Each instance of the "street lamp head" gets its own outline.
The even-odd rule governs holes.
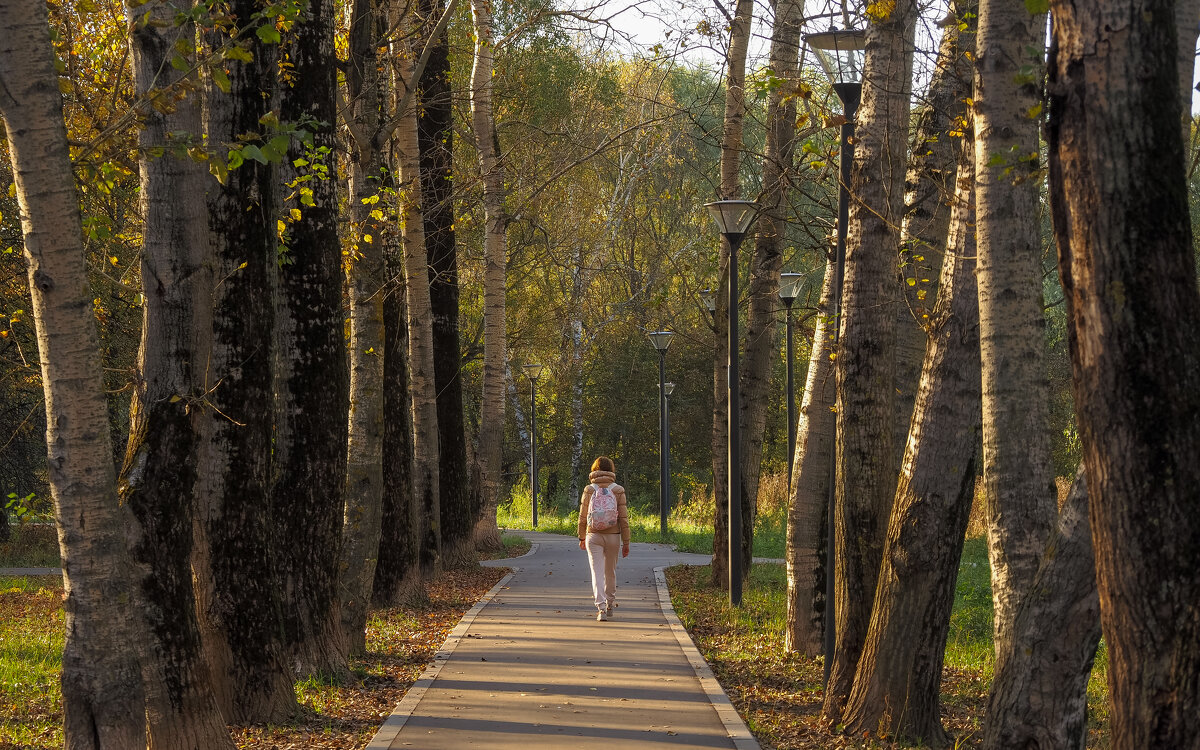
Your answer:
[[[732,235],[740,238],[746,234],[757,216],[758,206],[754,201],[738,200],[722,200],[705,204],[718,225],[720,233],[724,235]]]
[[[716,308],[716,292],[708,287],[699,291],[699,297],[702,303],[710,314],[715,314]]]
[[[829,31],[803,35],[803,39],[808,46],[814,50],[831,82],[836,87],[840,84],[850,84],[861,85],[865,44],[865,31],[858,29],[839,29],[833,26]]]
[[[782,273],[780,277],[779,292],[780,297],[789,308],[798,295],[804,275],[798,273]]]
[[[664,352],[669,348],[674,332],[665,330],[661,331],[650,332],[648,335],[654,348],[660,352]]]
[[[675,384],[672,382],[668,382],[664,384],[664,392],[667,397],[671,396],[673,392]]]
[[[532,381],[538,379],[543,368],[542,364],[528,363],[522,366],[527,378]]]

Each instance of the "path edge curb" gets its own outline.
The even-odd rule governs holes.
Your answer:
[[[737,750],[761,750],[760,746],[732,704],[728,696],[715,677],[709,665],[700,653],[675,612],[670,596],[665,576],[665,566],[659,566],[654,569],[660,607],[677,641],[694,670],[697,677],[734,745]]]
[[[442,667],[455,650],[478,614],[508,583],[514,576],[514,572],[510,572],[501,579],[467,612],[447,637],[428,665],[380,727],[363,750],[387,750],[396,738],[427,690],[439,674]],[[536,552],[536,545],[532,545],[529,554]]]

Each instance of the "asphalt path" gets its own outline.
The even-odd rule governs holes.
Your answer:
[[[683,563],[707,564],[709,556],[673,552],[668,546],[636,543],[618,566],[617,608],[610,622],[596,621],[587,558],[575,538],[519,531],[535,545],[528,556],[486,563],[514,568],[514,572],[463,619],[425,673],[381,728],[367,750],[417,748],[421,750],[577,748],[724,748],[748,750],[758,748],[669,608],[659,602],[666,593],[659,568]]]

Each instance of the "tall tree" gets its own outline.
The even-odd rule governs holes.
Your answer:
[[[786,237],[789,186],[794,175],[792,167],[796,138],[796,92],[800,85],[799,50],[803,0],[776,0],[770,51],[770,66],[773,76],[781,81],[770,90],[766,111],[766,140],[762,165],[763,190],[758,202],[763,206],[750,265],[749,295],[744,364],[742,371],[739,423],[741,435],[739,466],[742,501],[743,570],[748,571],[751,565],[758,493],[773,360],[779,348],[776,335],[779,308],[778,285]]]
[[[1050,5],[1055,19],[1049,81],[1051,116],[1048,129],[1051,207],[1068,314],[1074,392],[1083,447],[1102,624],[1108,649],[1113,748],[1200,747],[1200,576],[1200,464],[1194,460],[1200,445],[1200,311],[1182,146],[1178,128],[1181,112],[1174,4],[1155,0],[1090,0],[1068,4],[1057,0]]]
[[[418,83],[420,106],[418,129],[422,215],[429,261],[430,299],[433,324],[434,371],[438,424],[440,505],[445,561],[450,568],[476,562],[473,532],[475,517],[469,484],[470,468],[467,459],[461,371],[462,367],[459,332],[459,281],[454,228],[453,134],[448,33],[445,28],[427,41],[428,61]],[[424,19],[439,19],[445,12],[445,0],[421,0],[417,10]]]
[[[836,583],[836,645],[825,696],[824,715],[836,721],[848,696],[868,628],[889,513],[896,486],[896,467],[893,447],[894,390],[893,363],[898,230],[903,210],[903,184],[916,7],[913,2],[901,2],[880,11],[867,27],[862,98],[856,119],[856,146],[850,186],[852,198],[848,223],[847,250],[837,361],[837,458],[835,523],[837,568]]]
[[[905,449],[927,340],[925,328],[938,289],[937,276],[941,268],[953,200],[959,140],[952,135],[964,127],[967,100],[971,94],[972,76],[970,57],[974,50],[978,2],[971,0],[955,2],[945,20],[935,66],[924,100],[915,115],[916,128],[910,153],[905,184],[905,209],[901,231],[899,289],[896,330],[896,390],[895,449],[901,457]]]
[[[398,179],[399,223],[403,232],[403,253],[409,351],[409,384],[412,407],[413,451],[412,497],[418,508],[417,535],[421,573],[427,577],[437,571],[442,562],[442,529],[440,515],[440,472],[438,418],[433,343],[433,320],[429,284],[429,258],[425,240],[419,164],[418,116],[415,93],[420,74],[416,64],[421,44],[432,31],[423,24],[415,4],[407,9],[401,22],[402,38],[395,43],[397,90],[405,92],[395,114],[396,126],[394,137]]]
[[[128,597],[133,584],[123,530],[126,517],[118,504],[96,326],[85,269],[82,225],[52,51],[46,5],[38,0],[0,0],[0,115],[4,119],[20,214],[46,406],[49,476],[59,534],[64,583],[65,642],[62,663],[65,746],[82,750],[116,750],[147,745],[145,705],[138,660],[129,645],[141,637],[142,627]]]
[[[819,557],[828,505],[835,419],[835,389],[831,329],[834,322],[831,317],[836,269],[831,252],[827,259],[796,435],[796,447],[789,498],[785,556],[787,569],[787,608],[785,630],[785,649],[812,657],[823,652],[825,579],[820,574],[824,569],[824,563]]]
[[[478,454],[481,474],[482,510],[475,532],[476,545],[482,550],[501,546],[496,524],[496,512],[500,493],[502,448],[505,419],[504,397],[506,360],[505,308],[507,264],[505,197],[505,174],[500,152],[493,108],[494,45],[493,8],[491,0],[472,0],[475,43],[471,91],[471,116],[482,182],[485,229],[484,242],[484,346]]]
[[[727,240],[721,237],[718,263],[720,280],[714,317],[715,340],[713,433],[712,438],[715,509],[713,554],[711,568],[712,582],[721,587],[728,586],[729,522],[729,471],[737,469],[728,465],[729,412],[728,391],[729,386],[728,357],[730,350],[730,334],[728,322],[728,297],[730,274],[737,269],[731,265],[731,249]],[[730,40],[727,57],[726,90],[720,161],[720,199],[738,199],[741,194],[739,171],[746,108],[744,87],[746,58],[748,51],[754,0],[737,0],[730,26]],[[736,356],[738,342],[734,341],[731,345]]]
[[[207,47],[216,50],[233,43],[242,52],[219,63],[228,83],[214,75],[206,93],[205,130],[218,164],[244,162],[207,184],[208,222],[213,249],[214,279],[211,352],[204,374],[204,400],[198,405],[201,435],[195,492],[197,511],[193,557],[199,614],[218,701],[227,720],[236,724],[286,721],[297,709],[291,672],[285,659],[281,633],[280,593],[273,580],[273,522],[270,497],[272,444],[274,435],[272,347],[277,269],[276,221],[277,169],[242,150],[247,144],[262,149],[247,139],[265,135],[275,94],[276,45],[263,43],[255,32],[234,28],[207,32]],[[261,9],[254,0],[237,0],[230,5],[232,17],[249,23]]]
[[[1082,750],[1087,740],[1087,686],[1101,633],[1092,538],[1089,527],[1088,496],[1082,465],[1060,512],[1056,528],[1048,544],[1031,591],[1024,599],[1014,624],[1014,645],[1003,661],[995,665],[983,735],[983,747],[992,750],[1028,746]]]
[[[960,142],[955,195],[938,299],[929,327],[929,337],[912,424],[889,522],[870,624],[845,713],[845,726],[851,733],[870,732],[922,741],[936,748],[949,743],[941,724],[939,699],[943,660],[965,530],[974,493],[976,454],[980,425],[980,366],[978,342],[978,300],[975,277],[973,144],[965,132]]]
[[[133,550],[149,637],[136,642],[142,653],[151,744],[157,748],[234,748],[213,691],[197,618],[191,568],[193,507],[192,489],[196,478],[198,405],[203,398],[204,365],[208,356],[212,280],[204,189],[208,170],[186,152],[193,144],[175,135],[201,133],[200,82],[188,65],[171,66],[172,57],[188,60],[196,29],[191,19],[177,21],[178,7],[167,3],[155,2],[127,8],[134,86],[142,103],[138,112],[142,127],[138,133],[142,230],[141,273],[144,303],[138,370],[130,411],[131,428],[119,484],[121,499],[135,517]]]
[[[391,182],[386,167],[384,125],[389,82],[379,51],[384,45],[388,26],[387,0],[355,0],[351,6],[346,83],[348,99],[344,117],[350,137],[348,192],[351,233],[346,275],[350,310],[348,354],[350,375],[345,502],[342,559],[342,618],[351,654],[365,651],[365,629],[379,555],[385,486],[385,399],[389,398],[385,383],[385,359],[389,341],[385,324],[385,226],[382,197],[385,189]]]
[[[983,407],[983,461],[989,548],[995,606],[994,639],[998,660],[1011,645],[1012,623],[1024,592],[1028,591],[1052,526],[1056,494],[1050,453],[1041,271],[1042,246],[1039,234],[1039,119],[1045,31],[1045,15],[1031,13],[1023,0],[980,0],[974,100]]]
[[[341,243],[338,234],[338,200],[335,162],[337,70],[334,42],[335,9],[332,0],[308,0],[304,13],[287,35],[286,53],[289,73],[281,87],[280,110],[283,121],[304,129],[309,137],[291,139],[280,175],[290,194],[285,196],[286,247],[281,248],[276,345],[276,427],[274,441],[274,479],[271,494],[275,527],[282,541],[275,550],[276,576],[282,592],[285,645],[290,663],[299,675],[348,675],[348,648],[341,622],[338,580],[347,468],[348,380],[342,309]]]

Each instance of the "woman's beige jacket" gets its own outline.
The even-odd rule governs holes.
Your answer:
[[[577,536],[580,540],[584,539],[586,533],[621,534],[622,541],[626,544],[630,542],[630,531],[625,490],[622,486],[615,483],[615,473],[606,471],[593,471],[589,476],[589,485],[585,488],[581,497]],[[616,497],[618,506],[618,524],[611,528],[593,532],[588,523],[588,515],[590,507],[590,500],[593,493],[593,485],[608,487]]]

